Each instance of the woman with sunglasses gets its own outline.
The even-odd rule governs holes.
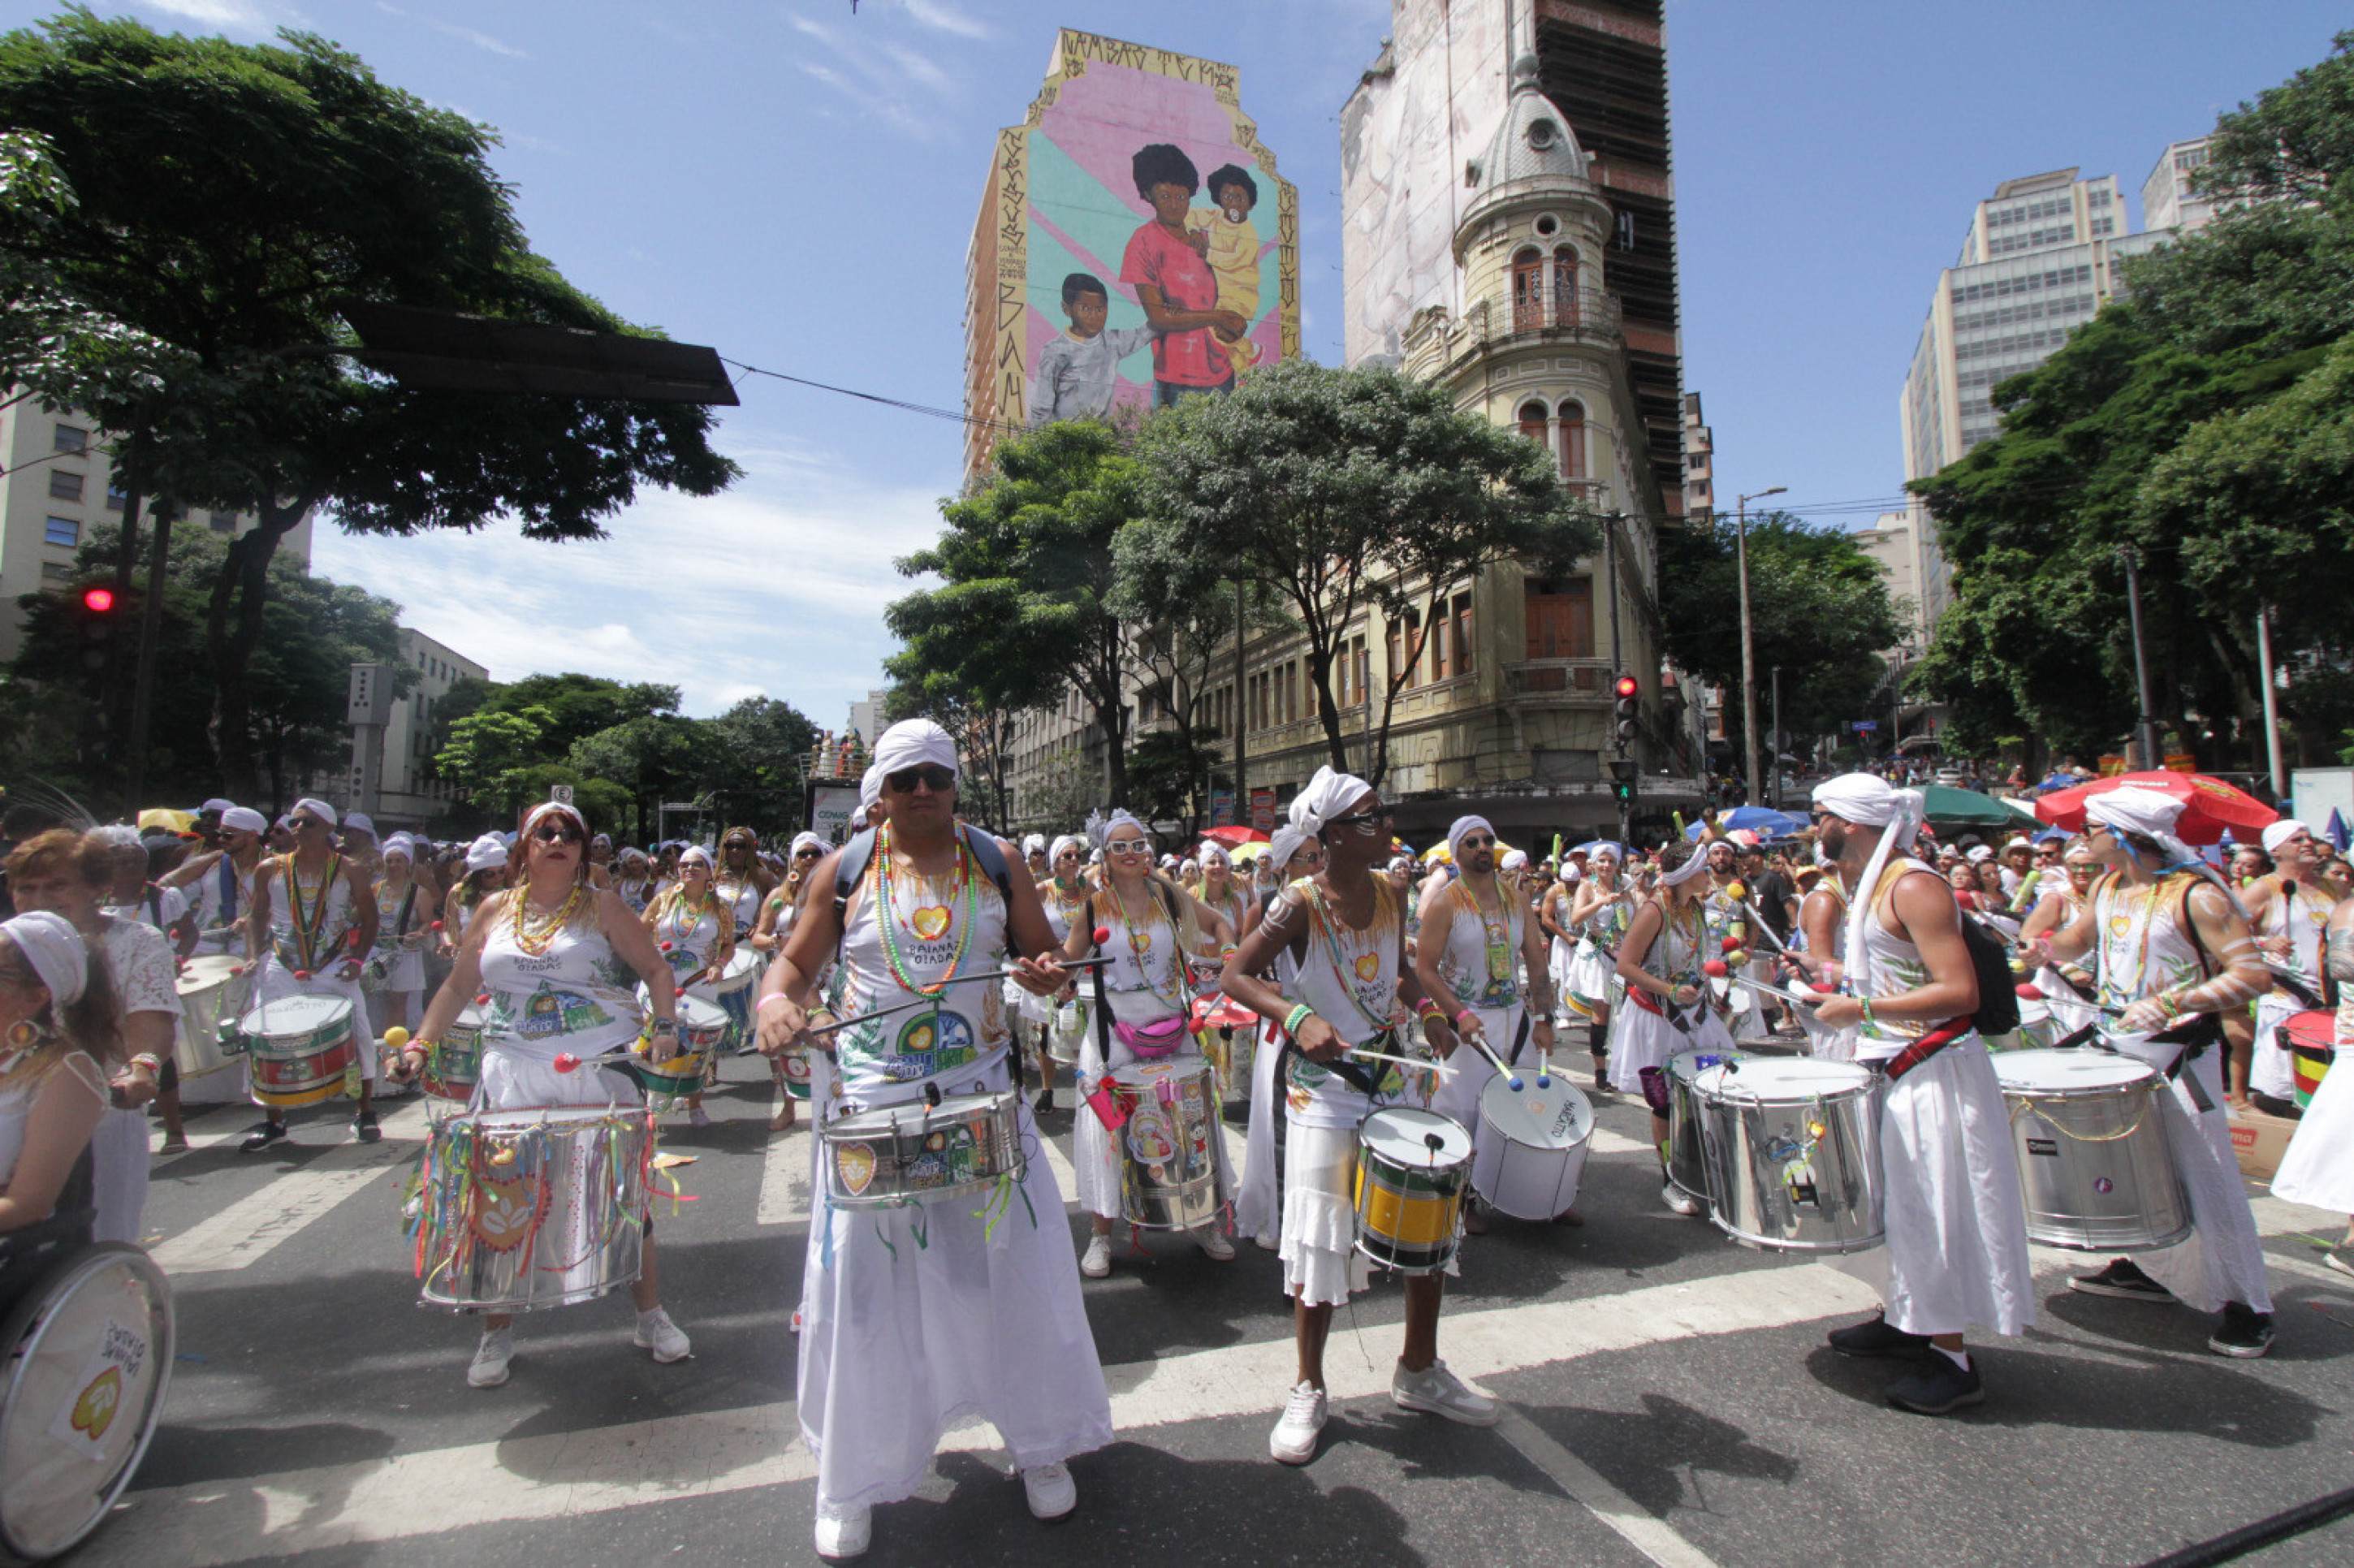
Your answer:
[[[803,831],[791,842],[786,875],[766,895],[749,940],[751,948],[767,960],[781,950],[790,933],[811,872],[825,852],[824,845],[815,833]],[[772,1113],[769,1129],[775,1132],[788,1131],[797,1124],[796,1100],[789,1089],[785,1061],[779,1058],[772,1060]]]
[[[1058,949],[1066,942],[1075,923],[1084,924],[1083,913],[1095,889],[1086,876],[1087,841],[1078,834],[1058,835],[1046,857],[1050,874],[1040,885],[1042,904]],[[1088,1001],[1077,994],[1076,985],[1066,985],[1055,997],[1041,997],[1022,991],[1021,1015],[1036,1022],[1039,1031],[1035,1058],[1041,1088],[1033,1107],[1042,1113],[1054,1110],[1055,1061],[1049,1054],[1049,1034],[1057,1028],[1086,1030],[1092,1025]]]
[[[1153,868],[1151,841],[1142,822],[1124,809],[1114,809],[1106,826],[1107,886],[1087,904],[1084,922],[1073,922],[1064,945],[1064,957],[1076,959],[1096,952],[1095,929],[1109,929],[1097,998],[1106,1007],[1082,1042],[1076,1089],[1082,1102],[1104,1088],[1111,1073],[1149,1060],[1207,1065],[1188,1029],[1193,1001],[1188,957],[1215,959],[1233,950],[1235,933],[1228,922]],[[1078,1204],[1092,1216],[1093,1235],[1079,1266],[1084,1276],[1100,1278],[1111,1272],[1111,1228],[1123,1213],[1120,1148],[1091,1106],[1076,1118],[1074,1164]],[[1218,1262],[1233,1260],[1234,1246],[1214,1223],[1190,1233],[1204,1253]],[[1211,1137],[1221,1208],[1232,1198],[1233,1180],[1225,1162],[1222,1130],[1214,1128]]]
[[[641,918],[672,969],[673,987],[680,991],[721,975],[735,951],[737,931],[732,909],[715,891],[715,867],[707,851],[692,844],[679,853],[677,882],[651,904]],[[700,1090],[686,1098],[691,1127],[706,1128],[710,1124]],[[744,1010],[748,1031],[749,990],[744,995]],[[707,1065],[706,1073],[716,1071],[716,1061]]]
[[[1645,1087],[1644,1070],[1660,1075],[1672,1056],[1694,1048],[1733,1051],[1735,1044],[1723,1020],[1709,1004],[1702,966],[1712,953],[1703,907],[1715,888],[1708,874],[1710,862],[1689,842],[1675,839],[1662,849],[1657,891],[1635,910],[1618,951],[1616,970],[1629,1005],[1618,1012],[1609,1041],[1610,1085],[1620,1093],[1644,1096],[1650,1106],[1652,1134],[1665,1172],[1669,1128],[1664,1095]],[[1668,1181],[1661,1192],[1670,1211],[1686,1217],[1702,1213],[1701,1205]]]
[[[1284,1128],[1284,1098],[1277,1078],[1283,1058],[1280,1020],[1264,1020],[1259,1048],[1254,1060],[1244,1168],[1235,1210],[1236,1228],[1265,1251],[1276,1252],[1279,1245],[1281,1154]],[[1259,864],[1272,873],[1261,892],[1246,912],[1242,936],[1245,940],[1258,927],[1290,878],[1311,878],[1324,868],[1324,849],[1321,840],[1288,822],[1275,832]],[[1297,985],[1297,963],[1288,947],[1277,949],[1270,969],[1259,977],[1288,991]]]
[[[417,1037],[403,1049],[398,1072],[412,1078],[467,1003],[486,993],[480,1071],[472,1108],[480,1110],[639,1103],[630,1078],[589,1064],[628,1051],[642,1027],[634,986],[642,981],[652,1003],[652,1056],[661,1062],[676,1054],[678,1040],[669,968],[649,933],[612,892],[590,885],[584,820],[570,805],[548,801],[532,809],[518,837],[516,884],[482,908],[461,944],[451,975],[429,1003]],[[657,1257],[650,1217],[638,1215],[644,1227],[641,1273],[631,1290],[638,1315],[631,1342],[665,1365],[686,1358],[691,1343],[661,1306]],[[468,1371],[469,1385],[487,1389],[507,1382],[513,1351],[512,1317],[485,1314],[482,1338]],[[560,1004],[551,1009],[532,1006],[534,999],[552,992]]]
[[[748,932],[756,926],[763,901],[778,883],[778,878],[759,858],[757,834],[748,825],[730,828],[722,838],[715,884],[716,895],[728,906],[737,932]]]
[[[373,1105],[373,1089],[379,1072],[378,1048],[368,1022],[368,1001],[358,981],[364,959],[374,944],[380,921],[373,885],[359,867],[335,848],[336,812],[322,800],[305,798],[288,814],[295,847],[263,863],[256,873],[248,927],[248,954],[259,966],[252,995],[255,1007],[297,995],[328,996],[346,1002],[358,1051],[359,1100],[351,1126],[358,1141],[374,1143],[381,1137]],[[288,1136],[282,1109],[272,1106],[240,1146],[243,1152],[259,1152]]]
[[[465,849],[461,876],[452,884],[443,901],[443,957],[453,957],[477,911],[507,885],[509,852],[496,834],[484,834],[474,841]]]
[[[0,924],[0,1235],[51,1220],[74,1172],[110,1107],[110,1076],[122,1065],[120,1012],[104,959],[95,959],[69,920],[50,911],[27,911]]]
[[[1570,902],[1566,929],[1576,934],[1576,942],[1564,971],[1569,1012],[1585,1021],[1595,1086],[1598,1091],[1608,1088],[1609,1064],[1608,1038],[1615,1000],[1625,989],[1616,976],[1615,962],[1633,917],[1635,899],[1619,883],[1620,850],[1616,842],[1603,842],[1590,853],[1587,869]]]

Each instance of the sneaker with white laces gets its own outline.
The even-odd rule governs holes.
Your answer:
[[[835,1561],[859,1557],[868,1550],[872,1534],[872,1510],[868,1506],[836,1506],[821,1495],[815,1503],[814,1546],[819,1557]]]
[[[1075,1510],[1076,1504],[1076,1486],[1066,1464],[1058,1462],[1027,1468],[1021,1472],[1028,1506],[1034,1518],[1044,1522],[1065,1519]]]
[[[1271,1457],[1288,1465],[1304,1465],[1313,1458],[1329,1413],[1326,1392],[1304,1381],[1290,1389],[1283,1414],[1268,1439]]]
[[[1110,1237],[1108,1234],[1094,1234],[1080,1261],[1080,1270],[1087,1277],[1097,1278],[1107,1277],[1110,1272],[1111,1263]]]
[[[470,1386],[480,1389],[493,1388],[508,1381],[513,1351],[513,1336],[511,1328],[484,1330],[468,1370],[467,1378]]]
[[[1443,1360],[1434,1360],[1431,1366],[1419,1372],[1410,1372],[1400,1363],[1393,1375],[1392,1398],[1400,1408],[1438,1414],[1460,1424],[1478,1426],[1495,1425],[1502,1413],[1498,1401],[1473,1390],[1447,1369]]]
[[[691,1352],[691,1341],[667,1315],[666,1309],[658,1307],[639,1315],[632,1342],[638,1348],[648,1350],[658,1363],[668,1364],[685,1359]]]
[[[1208,1226],[1192,1233],[1204,1255],[1215,1261],[1232,1261],[1235,1255],[1235,1247],[1227,1236],[1214,1226]]]

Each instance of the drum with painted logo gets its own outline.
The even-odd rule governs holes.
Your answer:
[[[481,1006],[471,1001],[462,1008],[441,1039],[431,1045],[424,1069],[423,1086],[428,1095],[449,1101],[466,1102],[472,1099],[480,1073],[482,1043],[485,1022]]]
[[[1711,1219],[1738,1244],[1759,1250],[1847,1254],[1879,1246],[1884,1239],[1882,1189],[1876,1146],[1879,1082],[1868,1069],[1855,1064],[1810,1058],[1751,1057],[1703,1068],[1693,1079],[1710,1169]]]
[[[1444,1270],[1459,1246],[1461,1215],[1473,1152],[1472,1134],[1452,1118],[1437,1112],[1407,1107],[1392,1107],[1372,1112],[1360,1126],[1354,1187],[1357,1250],[1378,1264],[1410,1275]]]
[[[645,1011],[646,1027],[633,1048],[641,1060],[633,1066],[655,1110],[668,1109],[686,1097],[702,1091],[717,1057],[730,1038],[733,1025],[722,1007],[690,991],[674,1000],[678,1053],[660,1064],[652,1060],[652,1024],[654,1017],[644,988],[641,985],[638,1000]]]
[[[1532,1221],[1551,1221],[1574,1206],[1594,1127],[1593,1108],[1585,1095],[1562,1075],[1524,1076],[1518,1089],[1501,1074],[1492,1075],[1479,1096],[1479,1131],[1470,1185],[1489,1206],[1507,1215]]]
[[[1993,1063],[2008,1111],[2031,1241],[2064,1249],[2113,1253],[2158,1249],[2177,1245],[2190,1234],[2192,1223],[2189,1199],[2175,1168],[2161,1098],[2168,1091],[2161,1073],[2146,1063],[2107,1052],[2052,1049],[1999,1053]]]
[[[358,1060],[351,1003],[339,997],[299,993],[253,1008],[239,1020],[239,1030],[246,1042],[250,1096],[257,1104],[272,1108],[295,1108],[322,1102],[343,1092],[346,1075]]]
[[[1123,1213],[1130,1224],[1146,1229],[1197,1229],[1216,1220],[1220,1204],[1217,1176],[1222,1132],[1212,1068],[1206,1060],[1195,1056],[1176,1061],[1140,1063],[1109,1073],[1113,1092],[1129,1109],[1126,1123],[1113,1135],[1119,1147]]]
[[[634,1282],[640,1276],[647,1202],[646,1173],[654,1135],[650,1114],[633,1107],[543,1107],[464,1113],[443,1119],[432,1132],[420,1178],[417,1264],[424,1301],[462,1311],[520,1313],[592,1299]]]
[[[181,1010],[175,1055],[183,1078],[202,1077],[239,1064],[242,1053],[224,1049],[222,1024],[233,1024],[246,1012],[253,980],[246,963],[227,954],[199,954],[185,960],[175,981]],[[231,1044],[243,1044],[233,1028],[228,1032]]]
[[[922,1099],[848,1114],[826,1122],[821,1129],[822,1168],[829,1203],[843,1209],[877,1209],[959,1198],[985,1192],[1002,1181],[1021,1181],[1026,1167],[1019,1125],[1019,1096],[1010,1090],[947,1097],[935,1105]]]

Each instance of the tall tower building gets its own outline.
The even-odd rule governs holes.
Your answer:
[[[2169,144],[2142,186],[2144,226],[2149,230],[2168,229],[2188,233],[2204,228],[2217,214],[2214,201],[2192,188],[2191,175],[2208,162],[2211,135]]]

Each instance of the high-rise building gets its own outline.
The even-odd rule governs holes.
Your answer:
[[[86,415],[73,409],[50,410],[30,397],[14,402],[0,397],[0,665],[16,658],[24,624],[19,597],[37,591],[64,591],[76,580],[76,554],[93,529],[120,522],[126,503],[106,448],[110,437]],[[253,513],[196,509],[181,514],[175,529],[203,528],[230,537],[250,530],[258,520]],[[281,540],[280,550],[307,563],[313,529],[308,517]]]
[[[421,826],[450,810],[454,793],[451,786],[433,776],[430,767],[436,734],[435,711],[453,685],[462,680],[488,681],[488,668],[415,630],[403,627],[397,632],[400,661],[418,671],[419,682],[407,693],[391,699],[389,722],[383,727],[383,753],[375,819],[380,831]],[[347,800],[360,801],[364,765],[358,750],[366,733],[356,730]]]
[[[2204,228],[2216,216],[2216,203],[2193,188],[2191,175],[2209,161],[2211,135],[2170,143],[2141,186],[2145,229],[2171,229],[2187,233]]]

